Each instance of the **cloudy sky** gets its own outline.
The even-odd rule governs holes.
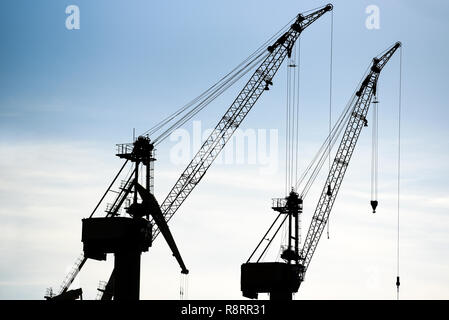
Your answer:
[[[298,13],[324,5],[321,1],[160,1],[42,1],[8,0],[0,3],[0,89],[0,299],[42,299],[47,287],[57,288],[81,252],[81,219],[88,216],[122,163],[115,155],[115,143],[131,142],[133,128],[140,134],[206,89],[239,63]],[[373,57],[399,40],[403,43],[402,174],[400,251],[401,299],[449,299],[449,187],[449,138],[447,98],[447,64],[449,23],[446,16],[449,6],[445,1],[357,1],[334,1],[333,112],[334,119],[343,109]],[[284,195],[284,182],[286,69],[285,64],[276,75],[272,89],[264,94],[242,125],[241,129],[265,133],[276,131],[279,143],[273,151],[274,170],[264,170],[266,164],[249,162],[215,163],[169,224],[189,270],[189,299],[240,299],[240,268],[274,218],[270,200]],[[374,215],[369,208],[370,192],[371,127],[363,131],[330,218],[330,240],[324,234],[296,299],[396,299],[397,162],[399,57],[397,53],[382,72],[379,83],[379,209]],[[328,122],[330,31],[331,15],[327,14],[307,29],[301,37],[301,66],[300,169],[304,168],[326,136]],[[161,237],[142,257],[141,299],[179,299],[180,270]],[[155,175],[155,195],[161,202],[185,166],[169,157],[178,141],[168,139],[158,147]],[[98,281],[108,279],[114,259],[111,255],[106,262],[88,261],[73,287],[83,287],[86,299],[95,299]],[[239,82],[198,116],[202,130],[213,128],[247,78]],[[303,235],[307,230],[325,176],[320,175],[306,200],[302,223]],[[65,9],[71,4],[80,8],[80,30],[67,30]],[[379,29],[366,29],[366,9],[371,4],[379,7]],[[188,121],[182,129],[192,134],[196,125]],[[275,259],[279,247],[274,247],[266,259]]]

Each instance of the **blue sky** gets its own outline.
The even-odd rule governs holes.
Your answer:
[[[1,76],[2,134],[29,139],[27,133],[37,137],[54,139],[57,132],[64,132],[64,138],[80,139],[79,129],[83,128],[83,139],[95,134],[97,139],[106,139],[116,132],[115,142],[133,127],[144,131],[169,110],[181,105],[216,81],[222,75],[238,63],[303,8],[313,8],[322,3],[315,1],[300,3],[284,1],[274,7],[270,2],[232,1],[220,2],[196,1],[192,3],[175,2],[121,1],[68,2],[64,1],[7,1],[2,3],[1,31],[4,48],[1,52],[2,70]],[[440,94],[448,87],[444,80],[447,68],[444,62],[448,52],[446,37],[448,27],[444,14],[445,2],[432,1],[423,8],[411,1],[378,2],[381,13],[380,30],[369,30],[363,27],[366,16],[364,11],[369,1],[335,2],[335,103],[345,102],[371,57],[399,39],[404,43],[404,73],[407,77],[404,86],[408,93],[420,93],[407,97],[410,125],[423,124],[445,130],[444,124],[433,116],[434,112],[422,112],[423,107],[434,109],[442,120],[448,115]],[[304,91],[325,90],[327,69],[329,17],[324,17],[303,35],[304,49],[304,77],[310,85],[305,84]],[[65,29],[65,7],[73,2],[82,5],[82,28],[71,32]]]
[[[80,219],[87,216],[121,162],[113,156],[115,143],[131,141],[133,127],[139,134],[213,84],[298,13],[326,4],[319,1],[74,1],[42,1],[7,0],[0,3],[0,122],[2,217],[1,248],[4,258],[0,264],[0,298],[40,299],[46,286],[57,286],[81,248],[79,241]],[[447,234],[449,202],[447,194],[449,135],[447,99],[448,81],[449,23],[446,16],[449,6],[445,1],[359,1],[334,1],[333,111],[334,117],[342,110],[373,57],[398,40],[403,43],[403,176],[404,210],[411,212],[404,228],[404,264],[410,280],[420,278],[409,290],[404,283],[404,296],[411,298],[449,298],[449,284],[446,253],[449,242]],[[310,270],[310,279],[304,287],[304,298],[394,298],[394,224],[399,55],[395,55],[380,76],[380,192],[385,198],[385,215],[368,223],[360,212],[369,199],[369,129],[362,136],[335,209],[338,213],[352,211],[353,215],[334,218],[337,239],[324,243]],[[193,298],[240,298],[235,271],[264,231],[272,216],[269,212],[269,199],[281,193],[283,183],[282,166],[270,185],[266,185],[256,166],[215,165],[193,193],[173,225],[183,244],[184,254],[198,271],[191,276],[198,285],[192,287]],[[301,137],[305,155],[312,154],[327,133],[330,15],[325,15],[301,35],[302,68],[301,73]],[[279,140],[284,142],[285,118],[285,68],[281,68],[271,90],[262,97],[241,128],[279,129]],[[375,269],[380,284],[360,292],[354,291],[360,279],[338,292],[321,292],[322,288],[343,285],[324,265],[344,258],[334,252],[343,245],[348,252],[339,272],[346,270],[347,282],[359,271],[360,278]],[[174,142],[168,141],[158,149],[156,196],[162,199],[184,166],[171,164],[167,156]],[[240,82],[199,116],[204,128],[213,127],[244,83]],[[163,279],[165,270],[178,272],[163,243],[143,263]],[[68,31],[65,27],[65,8],[72,3],[80,7],[81,29]],[[162,285],[144,274],[143,298],[178,298],[168,288],[158,295],[151,291],[151,286]],[[380,30],[367,30],[365,8],[372,3],[380,8]],[[200,253],[206,238],[212,248],[221,248],[224,262],[219,266]],[[206,227],[210,214],[203,205],[217,202],[222,204],[215,217],[225,219],[220,227]],[[92,272],[82,276],[89,285],[107,277],[102,266],[95,265]],[[376,240],[385,251],[379,253],[382,263],[362,260],[374,255]],[[235,228],[245,241],[227,240],[226,227]],[[219,292],[202,285],[215,281],[221,276],[223,289]],[[244,213],[253,233],[246,226],[235,227],[235,221]],[[250,179],[242,194],[234,189]],[[432,270],[434,275],[423,278],[423,270]],[[318,281],[327,274],[332,284]],[[64,239],[68,247],[52,246]],[[237,209],[234,220],[225,214]],[[229,243],[237,246],[232,250],[223,248]],[[303,221],[306,230],[311,212]],[[261,219],[254,210],[265,211]],[[156,266],[152,256],[162,259]],[[191,130],[193,124],[187,123],[184,129]],[[363,241],[357,237],[371,234]],[[213,191],[220,190],[220,200]]]

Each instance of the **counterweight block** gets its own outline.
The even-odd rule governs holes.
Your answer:
[[[90,218],[82,220],[82,236],[83,248],[85,257],[100,260],[106,260],[106,253],[115,253],[124,250],[129,250],[142,252],[146,252],[151,245],[152,233],[152,225],[148,220],[141,218],[131,218],[123,217],[105,218]]]
[[[255,299],[258,297],[258,293],[270,293],[271,298],[278,297],[290,297],[291,300],[291,294],[298,291],[301,281],[300,275],[302,271],[302,266],[297,264],[289,264],[281,262],[261,262],[257,263],[246,263],[241,265],[241,290],[244,297]]]

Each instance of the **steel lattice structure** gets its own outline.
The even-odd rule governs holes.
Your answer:
[[[378,58],[374,58],[372,66],[369,73],[362,83],[360,88],[356,93],[357,98],[354,103],[351,114],[327,178],[315,211],[301,252],[300,264],[304,267],[302,277],[307,269],[318,244],[320,238],[325,227],[345,174],[348,165],[353,153],[362,129],[367,122],[366,118],[372,98],[376,94],[377,82],[382,69],[390,59],[397,49],[402,45],[398,41],[395,45]]]

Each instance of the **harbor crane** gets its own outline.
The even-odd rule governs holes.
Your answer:
[[[119,150],[117,156],[126,160],[88,219],[83,219],[83,237],[84,251],[62,284],[59,294],[46,298],[55,299],[62,296],[73,297],[73,294],[67,295],[68,289],[88,259],[105,260],[107,253],[114,253],[115,257],[114,269],[106,285],[101,290],[101,299],[134,300],[139,299],[140,256],[142,252],[147,251],[158,235],[162,233],[184,273],[188,273],[167,224],[203,177],[210,166],[262,94],[273,85],[273,79],[286,57],[290,57],[295,43],[305,29],[327,12],[334,8],[330,3],[308,14],[298,14],[287,30],[268,46],[258,50],[234,70],[196,99],[196,108],[190,104],[166,119],[168,120],[157,125],[155,130],[159,130],[163,125],[167,125],[186,110],[192,107],[182,118],[173,124],[158,137],[150,140],[149,135],[140,135],[134,143],[118,145]],[[153,193],[153,167],[155,146],[174,130],[198,112],[251,69],[260,64],[181,175],[159,207]],[[122,183],[113,203],[106,207],[106,217],[94,218],[94,214],[124,169],[128,162],[133,162],[135,166],[128,178]],[[145,187],[139,184],[139,164],[145,167]],[[120,216],[120,211],[124,208],[128,216]]]
[[[371,102],[377,91],[377,85],[380,73],[393,55],[401,46],[401,42],[397,42],[391,47],[373,59],[369,72],[362,81],[360,86],[351,99],[342,116],[323,145],[328,146],[329,150],[338,137],[341,130],[346,122],[346,127],[333,161],[319,199],[301,250],[299,247],[299,218],[302,213],[304,197],[308,190],[304,190],[300,195],[293,190],[284,198],[273,199],[272,209],[278,212],[277,217],[247,261],[241,267],[241,290],[244,297],[256,299],[259,293],[269,293],[272,300],[291,300],[293,293],[297,292],[301,283],[305,280],[305,275],[327,222],[359,137],[363,127],[367,126],[367,115]],[[259,262],[283,224],[288,218],[288,242],[281,254],[282,262]],[[250,262],[257,250],[264,248],[258,259],[254,262]],[[265,247],[261,246],[270,233],[269,242]],[[273,229],[278,220],[282,221],[277,229]],[[284,219],[278,219],[284,214]],[[315,179],[316,173],[311,179]]]

